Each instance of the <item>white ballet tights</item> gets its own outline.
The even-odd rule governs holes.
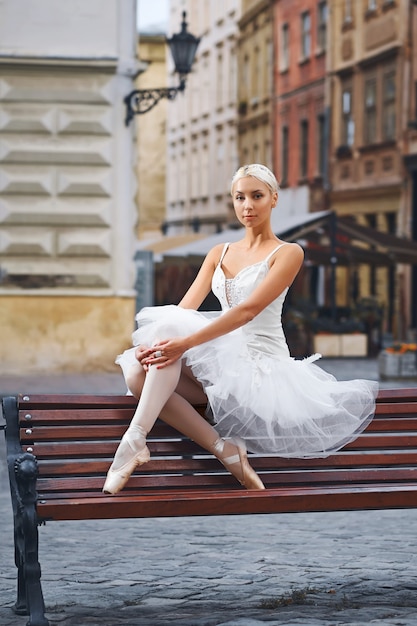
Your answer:
[[[196,411],[190,402],[194,401],[195,391],[195,383],[184,374],[179,385],[182,368],[181,359],[165,368],[158,369],[156,365],[150,366],[146,374],[141,392],[138,404],[128,429],[122,439],[115,456],[112,467],[116,470],[123,465],[132,457],[132,453],[138,453],[145,447],[147,434],[152,428],[159,415],[163,421],[175,428],[210,452],[214,454],[220,459],[236,454],[237,448],[233,443],[226,441],[223,446],[214,447],[219,438],[217,431]],[[240,464],[234,464],[234,474],[240,479]],[[194,399],[188,400],[185,396],[189,396]],[[132,391],[137,392],[131,385]],[[181,394],[176,392],[177,387]]]
[[[130,425],[139,425],[148,433],[152,428],[168,399],[175,390],[178,384],[181,373],[181,361],[179,360],[169,366],[164,368],[158,369],[156,365],[151,365],[146,375],[145,380],[137,407]]]
[[[124,465],[131,459],[133,455],[141,451],[146,445],[146,436],[153,426],[162,409],[167,399],[175,389],[177,385],[181,371],[181,361],[177,361],[171,366],[158,370],[155,365],[149,367],[137,407],[128,429],[125,433],[117,449],[112,465],[112,470],[117,470]]]

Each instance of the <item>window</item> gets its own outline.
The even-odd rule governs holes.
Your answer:
[[[301,14],[301,58],[305,59],[309,57],[311,53],[311,23],[310,12],[306,11]]]
[[[281,31],[281,62],[280,66],[282,71],[288,69],[289,65],[289,23],[283,23]]]
[[[395,72],[391,71],[384,75],[383,84],[383,103],[382,126],[382,130],[383,140],[387,141],[395,139],[396,133],[396,118],[395,105],[396,95]]]
[[[217,106],[222,108],[223,102],[223,70],[224,72],[223,56],[221,52],[219,52],[217,58]]]
[[[388,232],[395,235],[396,233],[397,214],[394,212],[389,212],[385,214],[386,227],[387,231]]]
[[[220,195],[224,192],[224,178],[225,168],[224,164],[225,160],[225,149],[222,137],[217,138],[216,155],[216,193]]]
[[[319,176],[324,176],[325,172],[326,158],[326,138],[325,115],[320,113],[317,118],[317,154],[318,172]]]
[[[308,120],[302,120],[300,124],[300,178],[303,179],[307,177],[308,171]]]
[[[414,84],[414,95],[415,99],[414,114],[414,119],[417,120],[417,80]]]
[[[288,163],[289,155],[289,130],[288,126],[282,126],[282,141],[281,150],[282,148],[281,157],[281,174],[282,184],[288,184],[289,162]]]
[[[261,52],[258,46],[254,50],[254,69],[255,73],[253,83],[254,88],[253,92],[254,98],[259,98],[262,94],[262,68],[263,70],[261,59]]]
[[[342,144],[346,146],[353,146],[354,140],[354,122],[352,116],[352,88],[348,87],[343,89],[342,96]]]
[[[344,23],[349,23],[353,21],[352,6],[352,0],[344,0]]]
[[[272,41],[268,39],[266,43],[267,64],[266,67],[269,68],[273,68],[274,56],[274,49]],[[269,71],[266,71],[266,90],[267,94],[271,94],[272,90],[273,81],[273,72]]]
[[[377,127],[376,118],[377,113],[376,104],[376,91],[377,89],[376,78],[372,78],[365,81],[365,108],[364,131],[364,142],[367,144],[371,144],[375,143],[377,139],[376,134]]]
[[[248,55],[245,55],[243,63],[243,68],[242,72],[243,76],[243,91],[242,96],[243,100],[245,100],[249,97],[250,89],[250,63]]]
[[[317,44],[320,51],[326,51],[327,26],[327,2],[321,1],[318,5],[318,10],[317,33]]]

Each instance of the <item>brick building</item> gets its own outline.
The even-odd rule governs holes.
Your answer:
[[[325,90],[327,22],[327,2],[312,0],[276,0],[274,4],[275,76],[275,167],[281,186],[280,203],[289,207],[289,212],[307,212],[324,209],[323,184],[326,174],[326,113]]]

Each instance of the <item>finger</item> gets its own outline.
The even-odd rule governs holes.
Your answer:
[[[159,363],[163,362],[165,358],[167,357],[163,355],[161,351],[155,351],[145,359],[145,363],[147,363],[151,365],[155,363]]]
[[[157,364],[157,368],[160,369],[164,368],[174,363],[179,359],[177,358],[167,358],[166,356],[165,360],[160,363]]]

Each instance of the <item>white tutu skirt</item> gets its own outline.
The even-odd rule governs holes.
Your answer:
[[[363,380],[338,381],[314,363],[321,355],[315,355],[303,360],[296,360],[290,357],[272,355],[248,346],[248,335],[241,328],[233,332],[188,350],[183,357],[203,386],[208,400],[208,409],[216,429],[222,437],[240,437],[244,440],[249,451],[256,453],[267,453],[289,458],[325,457],[335,452],[357,437],[373,418],[378,382]],[[144,308],[137,316],[138,328],[133,335],[133,344],[151,346],[159,340],[191,334],[209,323],[212,315],[170,305]],[[125,375],[131,365],[136,362],[133,348],[119,356],[116,362],[120,364]]]

